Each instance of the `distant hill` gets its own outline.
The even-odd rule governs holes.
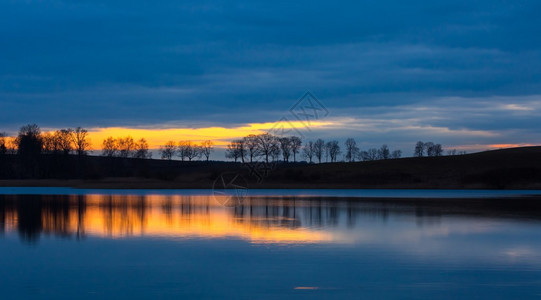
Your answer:
[[[211,188],[216,178],[225,172],[228,177],[238,173],[245,179],[241,182],[251,188],[419,188],[444,189],[541,189],[541,147],[521,147],[463,155],[434,157],[410,158],[349,163],[342,162],[317,164],[297,163],[277,163],[266,176],[258,177],[253,174],[248,166],[240,163],[226,162],[207,162],[199,161],[189,162],[88,156],[81,159],[75,156],[42,156],[34,169],[22,171],[23,165],[16,156],[4,155],[0,161],[0,185],[7,186],[13,185],[68,186],[91,188]]]

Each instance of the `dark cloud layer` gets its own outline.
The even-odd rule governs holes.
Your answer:
[[[359,118],[363,109],[377,108],[411,114],[411,107],[427,105],[439,110],[433,114],[444,115],[455,107],[490,108],[495,105],[520,104],[524,101],[538,113],[541,90],[541,22],[538,16],[541,6],[539,1],[470,0],[466,1],[343,1],[337,2],[291,1],[201,1],[191,4],[181,1],[11,1],[0,1],[0,98],[1,124],[10,130],[26,122],[35,122],[51,127],[78,124],[86,126],[156,126],[160,124],[179,124],[194,126],[209,124],[230,125],[246,122],[275,121],[306,90],[312,90],[336,117]],[[540,123],[532,119],[511,118],[508,114],[496,117],[492,114],[472,119],[459,117],[434,119],[419,113],[423,124],[451,128],[459,127],[474,130],[529,130],[529,138],[540,139],[534,132]],[[454,101],[439,101],[454,96]],[[429,105],[439,100],[438,108]]]

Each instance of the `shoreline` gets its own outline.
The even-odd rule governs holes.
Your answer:
[[[212,190],[214,181],[194,182],[166,181],[153,179],[131,178],[110,178],[99,180],[86,180],[38,179],[0,180],[0,188],[21,188],[25,187],[89,189],[139,190]],[[440,185],[436,186],[428,184],[404,184],[400,185],[392,184],[384,185],[339,184],[333,183],[327,184],[315,183],[317,184],[305,183],[248,183],[244,188],[252,190],[364,190],[368,191],[373,190],[430,190],[441,191],[445,190],[454,191],[541,191],[541,186],[537,185],[525,185],[517,187],[497,189],[481,185],[460,186],[452,185]]]

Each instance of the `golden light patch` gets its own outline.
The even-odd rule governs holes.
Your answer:
[[[192,142],[199,143],[206,140],[212,140],[217,147],[224,147],[232,140],[241,138],[251,134],[261,134],[269,131],[275,128],[290,129],[302,129],[306,126],[303,122],[297,121],[289,121],[287,122],[278,122],[252,123],[242,126],[228,128],[224,127],[181,128],[155,129],[146,129],[121,127],[95,128],[89,130],[94,149],[100,149],[103,140],[110,136],[115,137],[119,137],[130,136],[136,140],[143,138],[147,140],[150,148],[155,149],[169,141],[191,140]],[[310,127],[319,128],[333,124],[331,122],[327,122],[311,121]]]

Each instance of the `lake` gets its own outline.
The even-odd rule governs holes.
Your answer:
[[[250,190],[242,193],[205,190],[82,190],[62,188],[0,188],[0,293],[2,299],[83,298],[233,298],[237,299],[350,298],[424,298],[532,298],[541,296],[541,191],[305,190]]]

